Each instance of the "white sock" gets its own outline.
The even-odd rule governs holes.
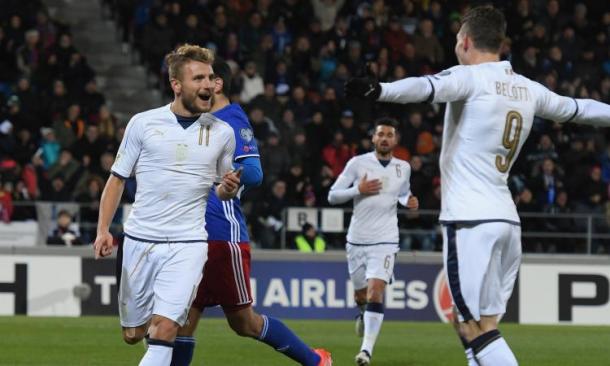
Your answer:
[[[479,364],[476,360],[474,356],[474,353],[471,347],[465,350],[466,359],[467,357],[468,366],[479,366]]]
[[[163,345],[153,344],[149,341],[149,345],[147,350],[145,354],[141,360],[138,366],[170,366],[172,358],[173,347],[167,345]]]
[[[517,366],[518,363],[513,353],[504,339],[500,337],[480,350],[476,355],[476,358],[480,366]]]
[[[384,316],[382,304],[376,303],[369,303],[363,317],[364,321],[364,334],[362,343],[361,350],[366,350],[371,356],[373,353],[373,349],[378,335],[380,331]],[[374,310],[382,310],[380,311],[370,311],[371,305],[377,308]]]

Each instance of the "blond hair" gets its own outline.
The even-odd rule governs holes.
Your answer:
[[[165,61],[168,67],[169,79],[178,79],[181,75],[182,66],[190,61],[196,61],[211,65],[214,61],[214,55],[211,50],[196,45],[184,44],[179,46],[174,50],[165,56]]]

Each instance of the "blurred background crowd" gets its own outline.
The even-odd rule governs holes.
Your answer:
[[[290,206],[326,207],[328,190],[350,157],[371,150],[371,127],[376,118],[389,115],[400,121],[400,145],[395,155],[410,162],[412,193],[419,197],[421,209],[439,210],[440,200],[438,161],[444,106],[427,104],[401,105],[368,104],[345,99],[342,85],[350,76],[361,75],[369,62],[381,81],[388,82],[408,77],[435,73],[458,63],[453,51],[462,13],[481,1],[401,0],[348,1],[338,0],[101,0],[121,32],[123,45],[135,49],[150,75],[158,76],[158,87],[168,99],[170,91],[163,56],[176,45],[187,42],[210,48],[229,62],[233,71],[231,99],[246,109],[258,142],[265,179],[261,187],[246,193],[245,206],[254,240],[264,247],[277,247],[283,209]],[[0,15],[0,219],[4,221],[33,219],[37,213],[30,207],[13,203],[21,201],[74,201],[83,203],[78,220],[95,223],[100,195],[128,120],[117,120],[96,83],[95,72],[73,43],[70,26],[51,18],[40,1],[0,0],[3,10]],[[501,56],[510,61],[516,71],[563,95],[610,102],[610,5],[605,1],[520,0],[494,3],[505,11],[508,21],[508,37]],[[531,134],[512,171],[509,183],[520,212],[542,212],[550,214],[589,213],[606,214],[609,196],[610,166],[609,131],[536,120]],[[523,231],[573,232],[587,223],[561,215],[555,220],[530,217],[523,219]],[[406,248],[436,250],[440,238],[430,235],[406,238],[403,243]],[[526,251],[575,251],[576,247],[557,248],[551,241],[524,238]],[[430,229],[436,225],[435,217],[401,217],[402,227]],[[81,242],[91,242],[93,233],[79,233]],[[607,230],[607,220],[598,221],[598,230]],[[126,190],[125,201],[133,200],[133,189]]]

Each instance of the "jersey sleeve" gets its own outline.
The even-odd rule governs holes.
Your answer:
[[[357,181],[357,167],[356,160],[353,158],[347,163],[345,168],[333,185],[331,186],[328,197],[329,204],[338,204],[345,203],[359,194],[358,186],[353,184]]]
[[[474,92],[473,74],[471,68],[459,65],[433,75],[418,77],[411,77],[390,83],[381,83],[382,89],[380,96],[378,100],[383,102],[404,103],[414,103],[421,102],[442,103],[468,99]]]
[[[536,111],[535,112],[536,116],[553,121],[562,123],[571,121],[576,115],[578,111],[578,106],[575,99],[568,97],[561,96],[551,91],[539,83],[532,81],[532,90],[534,90]]]
[[[143,133],[144,129],[143,126],[144,122],[135,116],[134,116],[127,125],[122,141],[120,145],[113,165],[111,171],[114,175],[124,179],[131,177],[134,173],[134,169],[142,149]]]
[[[412,194],[410,188],[410,174],[411,172],[410,165],[406,164],[406,178],[403,182],[400,187],[398,199],[398,201],[401,205],[406,207],[409,198]]]
[[[257,143],[253,133],[253,130],[246,116],[244,114],[243,116],[238,117],[234,129],[236,147],[235,148],[234,160],[237,161],[237,160],[249,157],[260,157]]]
[[[227,133],[227,138],[224,145],[223,149],[219,157],[217,162],[216,175],[216,183],[222,182],[222,177],[227,173],[233,169],[233,161],[235,152],[235,148],[236,144],[234,136],[232,133]]]
[[[578,99],[562,96],[555,93],[538,83],[532,81],[534,90],[536,94],[536,115],[543,118],[562,123],[567,122],[572,122],[597,126],[606,127],[610,126],[610,105],[590,99]]]
[[[458,65],[434,75],[426,76],[432,87],[432,91],[429,97],[429,101],[433,103],[444,103],[465,100],[471,97],[475,91],[475,76],[472,67]]]

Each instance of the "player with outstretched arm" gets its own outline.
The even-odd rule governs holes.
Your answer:
[[[435,75],[420,77],[411,77],[391,83],[379,83],[371,77],[349,79],[345,86],[348,95],[364,99],[397,103],[414,103],[418,102],[447,103],[446,107],[440,161],[442,198],[440,221],[443,226],[443,248],[444,266],[454,305],[456,329],[464,346],[469,365],[492,366],[518,365],[517,360],[498,330],[499,316],[505,313],[507,301],[511,295],[521,260],[521,235],[520,220],[507,185],[510,170],[531,130],[535,116],[562,123],[572,122],[610,127],[610,106],[590,99],[576,99],[557,95],[543,86],[514,72],[510,62],[500,60],[500,49],[505,37],[506,23],[503,13],[491,7],[475,7],[464,16],[454,51],[460,64]]]

